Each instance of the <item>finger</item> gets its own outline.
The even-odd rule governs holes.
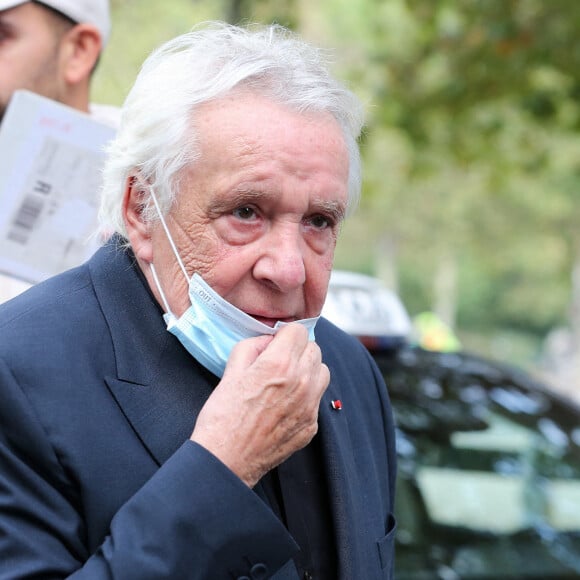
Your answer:
[[[293,353],[300,355],[308,343],[308,330],[299,323],[291,323],[280,328],[275,336],[267,335],[243,340],[235,346],[230,355],[226,367],[245,369],[253,363],[263,352],[272,348],[271,356],[275,357],[282,356],[286,358]],[[274,342],[276,343],[273,348],[269,345]]]
[[[303,354],[309,343],[309,339],[308,330],[302,325],[298,323],[291,323],[280,328],[274,336],[272,341],[265,350],[263,354],[276,359],[281,357],[285,359],[295,359]]]
[[[322,387],[321,393],[321,397],[326,390],[329,385],[331,376],[329,368],[326,364],[322,363],[320,366],[319,375],[319,382],[323,388]]]
[[[321,363],[311,383],[308,393],[314,407],[318,410],[320,406],[320,402],[330,383],[330,372],[328,367],[323,363]]]
[[[235,345],[228,359],[224,375],[229,371],[232,372],[235,370],[246,370],[260,356],[272,341],[274,337],[269,335],[262,336],[246,339]]]

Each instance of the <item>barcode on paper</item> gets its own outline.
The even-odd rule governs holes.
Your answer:
[[[28,242],[30,236],[41,215],[45,205],[45,200],[36,196],[28,195],[24,200],[17,212],[15,217],[11,223],[7,238],[12,241],[24,245]]]

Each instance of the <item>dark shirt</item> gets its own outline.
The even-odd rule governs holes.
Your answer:
[[[294,559],[301,580],[337,580],[337,558],[334,534],[334,529],[319,439],[317,435],[307,447],[297,452],[285,462],[262,479],[261,483],[273,509],[280,518],[300,547],[300,551]]]

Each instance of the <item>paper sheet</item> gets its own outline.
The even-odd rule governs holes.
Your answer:
[[[102,166],[104,159],[104,146],[114,135],[114,129],[93,119],[89,115],[27,91],[17,91],[11,101],[0,127],[0,272],[31,283],[35,283],[85,261],[98,247],[99,241],[95,234]]]

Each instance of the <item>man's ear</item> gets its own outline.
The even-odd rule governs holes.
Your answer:
[[[99,32],[97,28],[89,24],[77,24],[70,29],[63,37],[61,55],[62,59],[61,64],[63,68],[63,76],[66,82],[70,85],[77,85],[89,80],[100,55],[102,47],[102,40]]]
[[[147,218],[147,214],[146,209],[148,201],[149,195],[147,188],[143,187],[143,182],[137,176],[130,176],[126,183],[123,201],[123,217],[129,240],[136,257],[148,262],[151,262],[153,258],[151,235],[151,225]]]

